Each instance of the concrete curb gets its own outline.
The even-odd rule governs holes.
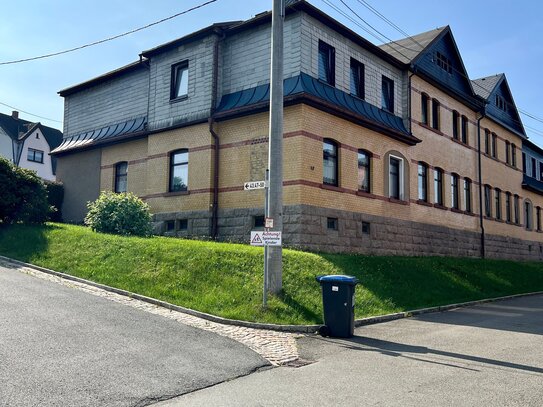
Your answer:
[[[104,290],[179,312],[222,324],[258,329],[270,330],[282,332],[299,333],[315,333],[322,325],[287,325],[260,323],[229,319],[220,317],[202,312],[179,306],[170,303],[120,289],[93,282],[88,280],[9,258],[0,255],[0,259],[10,263],[30,268],[68,280],[90,285]],[[503,300],[543,294],[543,291],[519,294],[446,305],[426,308],[359,319],[355,320],[355,327],[385,322],[430,313],[441,312],[454,309]]]

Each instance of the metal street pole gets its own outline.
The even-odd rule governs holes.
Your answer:
[[[263,307],[266,308],[267,306],[268,282],[269,278],[268,263],[268,245],[264,245],[264,273],[263,282]],[[266,217],[269,211],[269,204],[268,200],[269,198],[268,194],[269,190],[269,169],[266,169],[265,176],[265,184],[266,182],[265,191],[265,209],[264,207]],[[264,229],[268,232],[268,227]]]
[[[282,215],[283,153],[283,31],[284,9],[283,0],[273,0],[272,17],[271,58],[270,97],[269,147],[269,156],[268,167],[270,171],[270,178],[268,210],[266,216],[273,219],[274,223],[273,231],[282,232],[283,226]],[[269,290],[273,293],[279,293],[282,289],[282,246],[270,246],[267,253],[269,281]]]

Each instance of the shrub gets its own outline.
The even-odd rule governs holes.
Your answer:
[[[58,222],[62,221],[62,214],[61,210],[64,196],[64,188],[62,182],[50,181],[45,181],[45,185],[47,192],[47,197],[49,205],[55,209],[50,215],[50,220]]]
[[[151,234],[151,216],[149,212],[149,206],[132,193],[115,193],[108,191],[104,191],[96,201],[86,204],[89,210],[85,220],[85,224],[95,231],[99,232],[126,235],[131,235],[146,236]]]
[[[47,201],[47,192],[42,179],[33,171],[17,167],[6,159],[0,158],[0,221],[7,223],[19,222],[30,223],[44,223],[52,210]]]

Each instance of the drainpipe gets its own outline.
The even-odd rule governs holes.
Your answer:
[[[483,206],[483,195],[482,188],[483,188],[482,173],[481,134],[480,122],[485,116],[485,112],[484,107],[481,111],[481,116],[477,120],[477,128],[478,146],[477,150],[478,154],[478,170],[479,192],[479,215],[481,234],[481,258],[485,259],[485,231],[484,227]]]
[[[409,133],[412,134],[412,129],[411,116],[412,118],[411,109],[412,98],[411,96],[412,88],[411,83],[411,79],[416,73],[416,67],[412,65],[410,65],[410,67],[412,71],[412,73],[408,75],[408,93],[407,97],[408,97],[407,103],[408,115],[407,119],[408,129]]]
[[[214,114],[216,107],[216,102],[218,91],[218,75],[219,53],[219,43],[225,36],[223,32],[218,32],[217,30],[213,51],[212,84],[210,116],[208,120],[209,132],[213,138],[214,146],[214,160],[213,183],[213,195],[211,224],[210,231],[210,235],[212,239],[216,239],[218,234],[218,208],[219,186],[219,153],[220,143],[219,136],[214,129]]]

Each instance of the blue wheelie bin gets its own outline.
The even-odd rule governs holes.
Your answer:
[[[321,284],[323,305],[324,321],[324,326],[319,329],[319,333],[323,336],[340,337],[352,337],[354,333],[354,309],[355,303],[354,299],[355,293],[355,288],[358,281],[355,277],[344,275],[326,275],[324,276],[319,276],[315,279]]]

